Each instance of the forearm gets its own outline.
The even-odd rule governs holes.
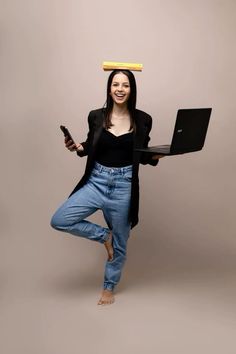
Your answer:
[[[81,157],[89,155],[88,154],[88,142],[86,141],[84,142],[81,143],[81,144],[83,148],[84,149],[78,150],[76,151],[77,155]]]

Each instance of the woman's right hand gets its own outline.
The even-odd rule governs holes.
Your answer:
[[[65,141],[65,146],[68,150],[72,152],[75,151],[83,151],[84,149],[82,145],[83,144],[78,143],[80,144],[74,144],[71,139],[70,141],[68,137],[66,137],[64,141]]]

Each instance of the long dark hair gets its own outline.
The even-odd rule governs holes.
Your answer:
[[[129,111],[131,117],[131,121],[130,130],[134,129],[135,131],[135,114],[136,104],[137,92],[136,81],[134,76],[132,72],[128,70],[123,70],[115,69],[117,70],[113,70],[109,76],[107,83],[107,97],[106,102],[104,106],[105,120],[105,128],[107,129],[111,127],[112,126],[111,119],[111,114],[113,106],[113,100],[110,94],[112,81],[114,76],[119,73],[122,73],[128,77],[130,85],[130,94],[129,99],[127,103],[127,107]]]

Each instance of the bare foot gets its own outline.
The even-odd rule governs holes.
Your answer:
[[[112,231],[111,233],[110,231],[108,240],[104,242],[104,244],[108,254],[108,261],[112,261],[113,259],[113,252],[114,254],[112,243]]]
[[[115,299],[114,298],[113,292],[109,290],[105,289],[104,289],[101,296],[100,300],[98,301],[98,305],[106,305],[114,303]]]

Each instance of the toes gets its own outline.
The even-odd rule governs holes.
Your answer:
[[[104,300],[100,299],[98,303],[98,305],[106,305],[114,303],[114,299],[108,300]]]
[[[102,305],[104,302],[102,299],[102,298],[98,301],[98,305]]]

